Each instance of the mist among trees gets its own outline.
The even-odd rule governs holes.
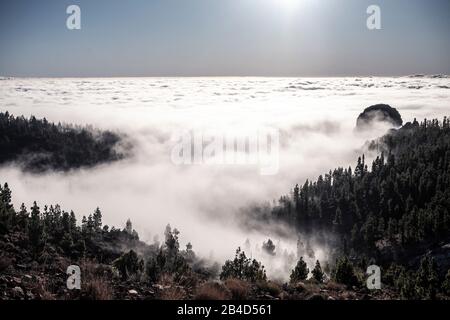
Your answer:
[[[74,212],[64,210],[59,206],[40,206],[36,201],[29,209],[23,204],[17,209],[12,206],[12,192],[6,182],[0,189],[0,267],[7,277],[21,272],[47,274],[50,286],[29,289],[30,297],[83,298],[87,299],[145,297],[165,299],[222,298],[306,298],[320,294],[319,288],[346,290],[357,297],[368,294],[364,286],[365,269],[372,263],[380,265],[383,271],[382,283],[387,289],[378,298],[432,299],[445,297],[450,291],[450,268],[439,256],[442,245],[448,243],[450,224],[450,122],[445,117],[443,121],[433,120],[409,123],[369,144],[369,149],[379,151],[379,156],[369,165],[363,154],[358,160],[355,168],[337,168],[318,178],[295,186],[289,195],[282,196],[274,208],[257,210],[249,217],[265,223],[288,223],[295,226],[296,233],[307,237],[312,234],[317,241],[335,248],[329,261],[316,261],[315,265],[309,267],[302,256],[298,255],[288,283],[280,284],[270,280],[262,263],[240,248],[236,250],[234,257],[219,264],[199,256],[194,252],[195,244],[188,243],[184,249],[180,247],[180,231],[167,225],[162,242],[144,243],[128,219],[122,228],[110,227],[103,224],[103,213],[98,207],[78,222]],[[37,145],[49,137],[63,140],[67,137],[79,137],[69,129],[48,124],[44,121],[19,119],[2,114],[3,129],[21,132],[20,136],[27,137],[29,132],[39,131]],[[64,278],[56,276],[64,265],[79,263],[88,275],[89,283],[79,294],[62,291]],[[260,245],[263,252],[274,259],[280,254],[273,241],[269,239]],[[94,150],[98,150],[92,136],[85,132],[78,138],[85,137]],[[10,295],[19,294],[21,290],[13,289]],[[10,129],[5,129],[5,120]],[[71,155],[67,148],[64,154]],[[3,146],[8,145],[6,137]]]

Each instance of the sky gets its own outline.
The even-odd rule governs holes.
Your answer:
[[[38,0],[0,0],[0,76],[32,77],[114,77],[137,76],[325,76],[394,76],[416,74],[450,74],[450,0],[444,0],[175,0]],[[81,30],[69,30],[66,26],[66,8],[74,3],[81,8]],[[381,30],[370,30],[366,27],[367,7],[374,4],[381,8]]]

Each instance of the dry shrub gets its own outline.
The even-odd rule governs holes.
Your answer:
[[[196,300],[227,300],[231,298],[231,295],[228,289],[219,283],[217,282],[207,282],[199,287],[197,290],[195,297]]]
[[[112,277],[113,273],[111,267],[106,265],[99,264],[90,260],[86,259],[83,259],[80,263],[80,267],[82,274],[86,277]]]
[[[343,292],[340,298],[340,299],[347,300],[355,300],[356,298],[356,297],[355,293],[347,291]]]
[[[191,288],[195,288],[199,280],[197,275],[191,270],[189,270],[184,274],[180,276],[178,282],[181,286],[191,289]]]
[[[327,290],[334,291],[344,291],[346,290],[346,286],[342,284],[337,283],[333,281],[328,281],[325,286]]]
[[[33,286],[32,291],[35,295],[36,294],[38,299],[43,300],[54,300],[56,299],[54,295],[55,294],[52,294],[48,284],[46,280],[43,280],[38,282]]]
[[[91,277],[91,278],[84,280],[83,286],[82,284],[83,297],[92,300],[113,300],[113,290],[111,286],[107,280],[101,277]]]
[[[250,287],[248,283],[239,279],[235,278],[230,278],[225,281],[225,285],[231,294],[231,298],[234,300],[245,300],[249,297]]]
[[[306,291],[312,294],[316,294],[320,293],[321,288],[321,284],[316,281],[317,280],[311,279],[307,279],[303,284]]]
[[[304,292],[308,290],[307,285],[303,282],[298,282],[294,283],[291,283],[290,286],[294,288],[296,291],[300,292]]]
[[[12,259],[9,258],[5,256],[0,256],[0,272],[4,272],[5,271],[11,266],[13,262]]]
[[[162,274],[159,281],[156,285],[159,289],[158,293],[157,295],[158,299],[165,300],[182,300],[187,298],[186,290],[175,282],[174,277],[168,274]]]
[[[257,283],[257,287],[261,290],[267,292],[272,296],[277,297],[282,291],[281,287],[277,283],[270,281],[258,281]]]
[[[158,298],[162,300],[182,300],[186,299],[186,292],[182,287],[178,286],[174,286],[174,287],[167,288],[160,291],[158,295]]]
[[[113,300],[113,289],[111,285],[105,276],[105,270],[102,266],[92,262],[93,261],[85,260],[81,263],[80,267],[82,271],[81,273],[82,279],[81,277],[82,282],[81,286],[83,298],[91,300]]]

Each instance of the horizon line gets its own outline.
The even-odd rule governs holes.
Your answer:
[[[450,74],[442,73],[426,74],[418,73],[416,74],[390,75],[330,75],[326,76],[314,75],[242,75],[195,75],[191,76],[187,75],[123,75],[101,76],[32,76],[22,76],[0,75],[1,80],[16,78],[17,79],[24,79],[28,78],[35,79],[68,79],[89,78],[93,79],[98,78],[348,78],[352,77],[357,78],[385,78],[420,77],[441,77],[445,78],[450,77]]]

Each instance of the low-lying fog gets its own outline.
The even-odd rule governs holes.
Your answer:
[[[192,242],[194,251],[205,257],[212,257],[222,264],[225,259],[232,258],[236,249],[250,239],[252,255],[266,261],[269,277],[286,277],[286,273],[278,268],[286,261],[270,262],[260,254],[261,243],[271,237],[278,251],[296,252],[297,234],[286,240],[273,235],[247,231],[237,227],[235,218],[239,208],[254,202],[272,201],[289,192],[296,183],[302,183],[338,166],[353,167],[365,141],[382,135],[387,128],[383,126],[365,134],[353,132],[357,116],[368,106],[379,103],[386,103],[398,109],[405,121],[436,117],[442,118],[450,109],[450,78],[409,78],[328,78],[324,79],[268,78],[172,78],[76,79],[8,79],[0,81],[0,109],[16,115],[43,117],[50,121],[84,124],[125,132],[135,144],[135,156],[124,161],[67,174],[53,173],[38,175],[25,174],[15,167],[0,168],[0,182],[8,182],[13,190],[13,200],[17,209],[23,201],[29,207],[35,199],[40,206],[59,203],[64,210],[74,210],[78,217],[91,213],[98,205],[102,210],[104,223],[121,228],[129,217],[143,240],[151,241],[157,234],[161,238],[167,222],[179,229],[182,244]],[[171,139],[174,132],[184,129],[205,132],[211,129],[235,135],[265,127],[277,128],[280,133],[278,174],[262,176],[258,165],[175,165],[171,159],[171,153],[174,143]],[[316,258],[326,260],[326,251],[316,247]]]

